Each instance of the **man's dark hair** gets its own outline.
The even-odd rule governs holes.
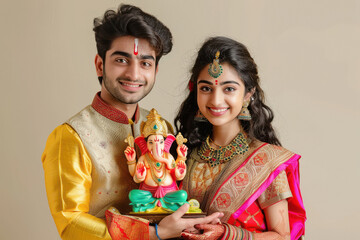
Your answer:
[[[144,12],[140,8],[130,5],[121,4],[118,9],[117,12],[113,10],[107,10],[102,18],[94,18],[94,29],[98,55],[102,58],[102,59],[105,64],[105,57],[106,53],[110,48],[113,40],[119,37],[129,35],[138,38],[146,39],[155,50],[156,56],[155,64],[157,65],[162,55],[165,55],[171,51],[172,47],[172,35],[169,29],[155,17]],[[99,79],[101,85],[102,80],[101,76]]]

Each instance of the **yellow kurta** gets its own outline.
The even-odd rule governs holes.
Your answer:
[[[67,124],[63,124],[55,129],[51,134],[48,139],[45,150],[42,156],[42,160],[45,174],[45,182],[50,209],[57,227],[59,233],[62,239],[86,239],[90,240],[94,239],[111,239],[104,220],[93,216],[89,214],[90,192],[92,181],[91,173],[92,171],[92,162],[78,134]]]
[[[146,120],[147,111],[138,107],[135,115],[136,123],[130,122],[124,113],[108,105],[102,101],[98,92],[92,104],[88,106],[71,118],[64,124],[58,127],[50,134],[42,157],[47,195],[51,213],[53,217],[59,233],[62,239],[84,239],[88,240],[97,239],[111,239],[105,223],[105,211],[111,206],[116,207],[123,215],[131,211],[128,195],[129,191],[138,187],[129,173],[124,151],[127,145],[123,140],[130,134],[135,137],[140,135],[140,122]]]

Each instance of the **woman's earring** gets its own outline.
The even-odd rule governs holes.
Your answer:
[[[199,109],[197,112],[197,113],[194,118],[194,121],[199,122],[208,122],[208,121],[200,111]]]
[[[240,120],[249,121],[251,120],[251,115],[248,109],[249,103],[249,101],[245,101],[243,104],[240,114],[236,117]]]

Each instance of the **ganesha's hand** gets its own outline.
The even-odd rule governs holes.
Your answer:
[[[177,148],[178,159],[179,157],[182,160],[186,160],[186,159],[188,148],[187,146],[183,144],[184,145],[179,145]]]
[[[176,163],[175,175],[177,180],[182,180],[184,177],[186,173],[186,165],[184,161],[182,160],[181,160]]]
[[[141,182],[145,180],[146,173],[147,171],[145,166],[143,162],[139,162],[136,167],[136,177],[138,181],[136,182]]]
[[[225,229],[224,225],[220,224],[197,224],[199,225],[195,225],[195,228],[199,231],[194,232],[184,231],[181,235],[184,239],[201,240],[211,240],[218,239],[224,235]]]
[[[129,146],[125,149],[124,154],[125,152],[125,156],[128,162],[135,163],[136,153],[134,148]]]

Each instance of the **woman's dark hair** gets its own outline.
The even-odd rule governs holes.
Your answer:
[[[193,86],[189,94],[180,107],[180,109],[174,121],[177,132],[181,132],[188,140],[188,145],[190,150],[195,147],[200,145],[212,131],[212,125],[208,122],[195,122],[194,118],[198,110],[197,99],[197,82],[199,74],[206,66],[212,62],[217,51],[221,51],[219,59],[220,63],[225,62],[229,63],[238,73],[245,85],[245,93],[255,90],[253,96],[254,100],[250,102],[248,108],[252,117],[251,121],[241,121],[241,125],[250,137],[255,138],[261,141],[277,145],[281,145],[271,124],[274,116],[272,111],[264,102],[264,93],[260,87],[257,66],[246,47],[241,43],[225,37],[213,37],[206,40],[200,49],[194,65],[191,71],[191,76],[189,86]]]
[[[157,65],[162,55],[165,55],[171,51],[172,47],[172,35],[169,29],[155,17],[144,12],[140,8],[130,5],[121,4],[119,7],[117,12],[113,10],[107,10],[102,18],[94,18],[94,28],[97,51],[104,63],[105,61],[105,56],[107,51],[109,50],[114,39],[118,37],[129,35],[138,38],[143,38],[149,41],[150,44],[154,49],[156,53],[156,58],[155,63]],[[103,79],[99,77],[100,85]]]

